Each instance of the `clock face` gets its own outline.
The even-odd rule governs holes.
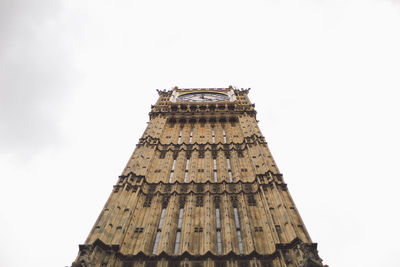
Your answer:
[[[177,99],[181,101],[196,102],[211,102],[227,100],[230,98],[225,94],[219,93],[201,92],[203,93],[190,93],[178,96],[178,98]]]

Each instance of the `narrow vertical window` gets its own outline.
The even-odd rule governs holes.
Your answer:
[[[218,182],[217,175],[217,170],[216,159],[213,159],[213,166],[214,178],[214,182]]]
[[[229,181],[232,182],[233,182],[232,172],[231,167],[231,163],[229,158],[227,158],[227,165],[228,169]]]
[[[161,214],[159,223],[158,227],[155,241],[153,249],[153,254],[156,254],[157,251],[160,238],[161,232],[162,227],[165,215],[165,208],[163,208]]]
[[[159,229],[161,230],[163,223],[165,215],[165,208],[163,208],[161,214],[159,223],[158,228]]]
[[[212,125],[212,142],[215,143],[215,132],[214,125]]]
[[[178,144],[180,144],[182,135],[183,127],[184,126],[181,126],[179,135],[178,140]]]
[[[238,207],[234,207],[234,216],[236,229],[238,241],[239,250],[242,255],[243,253],[243,246],[241,232],[239,216],[237,208]]]
[[[173,174],[174,174],[174,170],[176,162],[176,159],[174,159],[170,173],[169,182],[170,184],[172,182]]]
[[[220,219],[220,212],[219,208],[216,208],[216,224],[217,230],[221,228]]]
[[[243,246],[241,234],[241,230],[239,230],[241,229],[237,230],[238,241],[239,249],[240,253],[243,254]]]
[[[217,237],[218,241],[217,244],[218,254],[222,254],[222,247],[221,234],[221,230],[217,230]]]
[[[180,242],[180,238],[181,230],[179,229],[177,230],[176,239],[174,251],[174,254],[178,254],[179,250]]]
[[[182,225],[183,212],[183,208],[180,208],[178,220],[178,229],[181,229]]]
[[[176,162],[176,159],[174,159],[172,166],[171,171],[174,171],[175,166]]]
[[[227,167],[229,179],[230,182],[233,182],[232,172],[231,169],[231,165],[230,158],[227,158]],[[226,143],[227,139],[226,141],[226,134],[224,126],[222,126],[223,136],[224,143]]]
[[[181,207],[179,213],[178,221],[178,225],[177,230],[175,243],[174,254],[178,254],[179,250],[180,242],[180,238],[182,225],[183,211],[183,207]]]
[[[220,211],[219,208],[216,208],[216,222],[217,240],[217,244],[218,254],[222,254],[222,248],[221,231],[220,215]]]
[[[224,143],[226,143],[227,139],[226,141],[226,135],[224,126],[222,126],[223,136]]]
[[[237,207],[234,207],[234,213],[235,225],[237,229],[239,228],[240,230],[240,224],[238,212]]]
[[[190,131],[190,136],[189,143],[191,144],[192,143],[193,131],[193,126]]]
[[[184,176],[184,182],[186,183],[187,182],[188,172],[189,164],[190,160],[188,159],[187,158],[186,164]]]

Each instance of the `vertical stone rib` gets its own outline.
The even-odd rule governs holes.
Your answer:
[[[205,197],[204,210],[205,216],[204,234],[203,249],[199,252],[202,254],[206,253],[207,251],[211,251],[216,254],[214,246],[211,244],[216,244],[212,241],[216,240],[215,231],[215,215],[213,216],[214,213],[212,212],[214,208],[212,196],[208,193],[207,193]]]
[[[124,192],[120,194],[124,195],[124,201],[120,203],[120,208],[119,213],[115,220],[114,219],[113,223],[115,226],[115,230],[116,232],[111,242],[112,244],[116,244],[120,245],[122,241],[124,235],[123,231],[124,232],[128,226],[126,224],[127,219],[128,221],[129,213],[129,206],[130,208],[132,202],[135,198],[135,194],[133,194],[129,191],[122,189]]]
[[[280,243],[280,240],[275,227],[275,222],[273,219],[271,212],[271,208],[269,204],[268,203],[266,193],[262,186],[260,189],[262,195],[261,200],[262,205],[264,210],[262,213],[266,219],[266,224],[270,238],[270,244],[271,244],[269,253],[273,252],[275,248],[274,244],[279,243]]]
[[[179,207],[176,195],[172,195],[170,199],[170,202],[166,211],[166,215],[161,233],[159,246],[158,251],[159,252],[164,251],[170,254],[173,254],[173,248],[175,240],[175,236],[177,223],[177,219],[179,210]]]
[[[94,225],[85,242],[85,244],[89,244],[93,242],[98,238],[100,238],[100,235],[104,229],[104,227],[106,223],[106,219],[108,216],[109,210],[108,206],[114,201],[115,196],[116,195],[112,192],[103,208]]]
[[[122,239],[120,244],[122,253],[130,253],[130,252],[129,248],[133,246],[133,244],[131,243],[133,231],[132,227],[132,222],[135,217],[138,213],[136,212],[138,203],[140,202],[139,194],[139,190],[138,192],[132,193],[133,197],[130,204],[130,208],[129,217],[126,223],[125,230],[125,234]]]

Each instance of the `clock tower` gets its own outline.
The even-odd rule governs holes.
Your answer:
[[[77,267],[85,266],[150,267],[305,267],[323,267],[322,260],[318,257],[317,244],[312,242],[280,172],[258,127],[254,107],[248,97],[249,89],[222,88],[178,89],[158,91],[159,99],[151,108],[149,123],[127,164],[114,186],[111,194],[84,244],[79,246],[79,253],[72,266]]]

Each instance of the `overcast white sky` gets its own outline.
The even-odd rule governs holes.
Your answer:
[[[255,102],[261,129],[267,140],[314,242],[318,243],[320,255],[330,267],[353,267],[400,266],[399,252],[400,224],[399,208],[400,94],[400,1],[394,0],[216,1],[75,1],[45,0],[39,1],[1,0],[0,8],[0,266],[68,266],[78,253],[78,245],[83,243],[146,126],[150,105],[155,103],[158,96],[155,89],[169,89],[176,85],[180,87],[251,87],[250,98]]]

